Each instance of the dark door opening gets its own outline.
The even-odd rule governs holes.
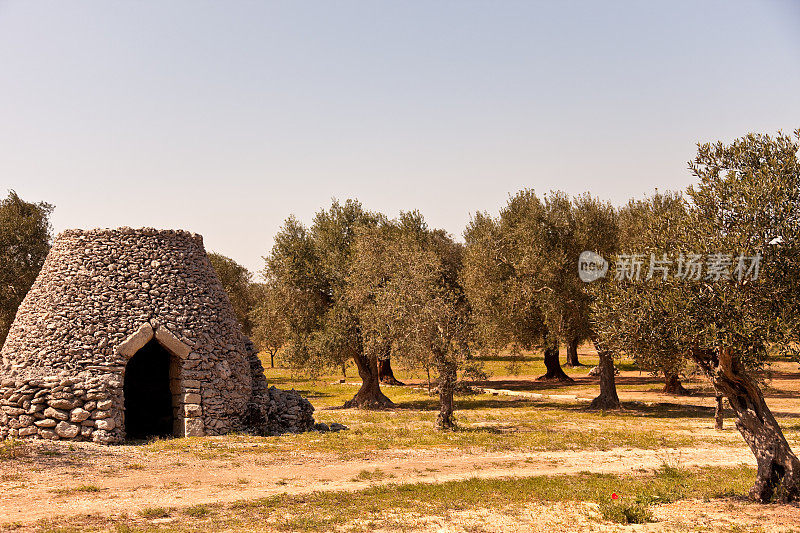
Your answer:
[[[172,395],[170,389],[170,354],[154,338],[138,351],[127,363],[124,380],[125,426],[127,439],[140,439],[155,436],[171,436],[173,432],[173,416]]]

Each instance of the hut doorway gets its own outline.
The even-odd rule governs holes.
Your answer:
[[[125,431],[127,439],[141,439],[156,436],[172,436],[174,427],[173,394],[171,390],[171,371],[176,366],[171,363],[172,356],[154,337],[133,355],[127,363],[124,378]]]

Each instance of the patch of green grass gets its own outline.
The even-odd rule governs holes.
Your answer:
[[[203,504],[193,506],[183,509],[183,513],[188,516],[195,518],[202,518],[208,516],[212,512],[209,506]]]
[[[365,469],[360,471],[357,475],[352,478],[351,481],[378,481],[383,479],[395,477],[394,474],[390,474],[385,472],[379,468],[375,468],[374,470]]]
[[[162,518],[170,516],[170,512],[168,509],[161,507],[148,507],[140,510],[139,515],[144,518],[149,519]]]
[[[602,503],[600,506],[600,512],[603,519],[613,522],[624,524],[641,524],[651,522],[653,518],[652,513],[648,506],[642,504],[637,502],[615,502],[609,503]]]
[[[571,475],[492,479],[475,478],[441,483],[426,483],[374,485],[362,490],[320,492],[298,495],[283,494],[254,500],[244,500],[233,503],[195,506],[179,511],[185,516],[179,521],[163,526],[153,524],[148,520],[169,516],[171,511],[164,508],[151,508],[142,510],[138,519],[115,520],[91,515],[63,518],[63,524],[84,531],[126,527],[120,531],[147,530],[185,532],[212,529],[243,531],[262,531],[265,523],[284,531],[329,531],[355,528],[360,530],[373,521],[377,527],[387,523],[388,517],[402,525],[420,516],[449,517],[453,511],[489,509],[513,512],[521,506],[545,502],[593,502],[598,504],[603,519],[623,523],[640,523],[650,519],[650,507],[655,504],[671,502],[682,499],[706,499],[745,493],[755,473],[753,468],[742,466],[727,468],[704,468],[693,471],[678,469],[668,470],[662,469],[650,475],[615,475],[586,473]],[[60,522],[49,521],[49,526],[57,526]],[[612,500],[614,492],[620,497]]]
[[[42,456],[60,456],[65,455],[61,451],[53,449],[43,449],[38,451],[38,454]]]
[[[459,449],[471,452],[549,451],[564,450],[607,450],[617,447],[648,449],[692,446],[710,439],[721,439],[723,444],[740,444],[739,440],[694,435],[689,426],[684,430],[675,430],[675,419],[654,417],[651,412],[590,413],[577,406],[567,406],[522,400],[518,398],[474,395],[457,400],[459,427],[456,431],[440,432],[435,427],[435,401],[421,393],[416,396],[414,407],[385,411],[339,410],[316,412],[316,418],[323,422],[342,422],[349,426],[350,430],[333,433],[314,432],[268,437],[233,435],[222,437],[197,437],[162,440],[143,445],[146,452],[186,454],[205,460],[239,460],[243,457],[266,454],[275,459],[299,453],[321,457],[334,456],[338,460],[371,459],[385,450],[410,449]]]
[[[304,529],[331,528],[371,513],[378,515],[387,510],[445,516],[450,510],[482,508],[500,508],[535,501],[594,501],[607,508],[610,515],[615,512],[618,520],[644,520],[648,515],[648,507],[655,503],[664,503],[686,498],[711,498],[723,493],[744,493],[754,471],[748,467],[734,468],[707,468],[694,473],[686,472],[678,476],[660,472],[651,476],[619,476],[603,474],[589,474],[501,479],[478,479],[430,484],[425,483],[380,485],[356,492],[338,491],[299,496],[282,495],[256,500],[237,502],[231,508],[254,517],[275,519],[286,509],[292,509],[294,530],[303,530],[304,520],[315,525]],[[616,504],[611,497],[616,492],[620,497]]]
[[[104,490],[94,485],[81,485],[76,487],[66,487],[54,489],[50,490],[50,492],[58,495],[63,496],[84,493],[97,493]]]
[[[9,439],[11,440],[0,441],[0,460],[7,460],[16,459],[28,455],[28,449],[23,443],[23,442],[17,439]]]

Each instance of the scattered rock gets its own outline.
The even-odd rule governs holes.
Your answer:
[[[599,366],[594,366],[596,367],[592,367],[589,371],[587,375],[595,377],[600,375],[600,370]],[[619,375],[619,371],[615,366],[614,369],[614,375]]]

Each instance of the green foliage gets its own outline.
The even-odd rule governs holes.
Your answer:
[[[626,353],[634,359],[638,367],[645,370],[677,376],[686,364],[676,326],[669,317],[677,318],[686,310],[682,307],[684,302],[680,284],[669,278],[665,281],[659,278],[660,273],[655,270],[651,284],[643,282],[649,274],[646,267],[641,273],[641,280],[615,280],[613,270],[609,270],[608,279],[594,283],[589,287],[595,298],[592,310],[592,321],[600,343],[616,355]],[[619,211],[619,251],[629,255],[638,254],[643,258],[655,257],[660,258],[662,254],[693,253],[686,232],[691,223],[687,205],[680,193],[656,193],[645,200],[632,200]]]
[[[243,332],[247,335],[251,334],[253,326],[250,314],[255,303],[256,299],[251,281],[252,275],[246,268],[232,259],[217,253],[210,253],[209,258],[220,281],[227,293]]]
[[[23,201],[14,191],[10,191],[8,197],[0,201],[0,346],[3,343],[16,313],[17,309],[38,275],[48,252],[51,235],[51,228],[49,218],[54,206],[43,202],[31,203]]]
[[[641,524],[653,521],[652,513],[648,507],[638,502],[617,501],[605,502],[601,503],[599,509],[602,517],[606,520],[622,524]]]
[[[271,363],[274,363],[274,357],[289,339],[289,326],[287,321],[288,309],[291,304],[284,300],[285,293],[277,289],[276,285],[264,284],[253,284],[252,288],[256,302],[249,315],[252,326],[251,338],[257,348],[270,354]]]
[[[329,209],[318,212],[309,229],[293,217],[288,218],[275,238],[275,242],[263,272],[272,305],[280,309],[285,325],[285,345],[284,356],[289,364],[312,375],[337,367],[350,358],[363,358],[365,354],[358,313],[346,296],[347,282],[352,266],[352,247],[359,228],[377,226],[382,217],[364,210],[359,201],[347,200],[344,204],[334,201]]]
[[[379,355],[389,349],[395,358],[417,367],[439,369],[439,387],[453,388],[456,374],[454,370],[468,355],[471,330],[468,305],[458,277],[461,264],[462,246],[456,243],[442,230],[430,230],[419,212],[402,213],[396,221],[386,221],[379,226],[362,230],[356,239],[351,272],[347,282],[346,294],[351,307],[358,312],[365,351]]]
[[[768,358],[770,348],[779,353],[792,353],[798,332],[798,284],[800,280],[800,166],[797,159],[798,143],[789,136],[781,134],[774,138],[767,135],[748,135],[729,144],[699,145],[697,157],[689,166],[700,182],[688,190],[689,203],[677,196],[656,194],[648,200],[629,203],[620,216],[624,244],[631,252],[678,255],[719,253],[732,254],[734,270],[738,255],[761,256],[759,279],[732,277],[716,281],[703,277],[699,280],[654,278],[639,283],[611,281],[595,285],[594,323],[604,342],[617,350],[629,353],[647,368],[675,366],[694,349],[714,350],[720,347],[733,347],[738,364],[752,372],[761,369]]]
[[[28,454],[29,452],[28,448],[24,445],[22,441],[15,439],[10,439],[8,440],[0,441],[0,460],[8,460],[20,458]]]
[[[188,516],[195,518],[200,518],[208,516],[212,512],[210,507],[207,505],[198,504],[187,508],[183,510],[183,513]]]
[[[469,336],[468,311],[462,289],[457,282],[462,248],[441,230],[430,230],[418,212],[402,213],[399,219],[362,232],[356,242],[353,265],[348,282],[347,297],[353,308],[358,309],[366,349],[378,351],[390,344],[401,359],[412,360],[424,366],[436,363],[435,358],[455,359],[464,356]]]
[[[695,225],[708,244],[707,250],[722,250],[763,256],[758,281],[716,283],[708,287],[695,287],[692,300],[694,329],[701,347],[735,346],[739,363],[754,370],[760,368],[768,355],[768,347],[774,347],[778,353],[796,355],[792,344],[798,341],[800,296],[797,290],[800,278],[800,163],[797,156],[800,145],[800,130],[796,130],[793,137],[780,133],[776,136],[750,134],[727,145],[720,143],[699,145],[697,157],[689,166],[700,182],[687,191],[694,203]]]
[[[586,194],[572,199],[560,192],[553,192],[540,200],[532,190],[523,190],[512,198],[496,220],[483,213],[476,214],[465,232],[466,248],[462,278],[474,315],[477,331],[483,347],[495,350],[513,343],[526,349],[541,343],[548,337],[550,343],[587,340],[590,336],[589,311],[590,296],[585,285],[577,276],[578,257],[585,249],[609,256],[616,248],[616,216],[612,207]]]
[[[143,518],[152,519],[168,517],[170,515],[170,511],[168,509],[161,507],[148,507],[141,509],[139,513]]]
[[[81,485],[76,487],[65,487],[51,490],[50,492],[63,496],[72,495],[83,493],[94,493],[101,492],[103,489],[94,485]]]

